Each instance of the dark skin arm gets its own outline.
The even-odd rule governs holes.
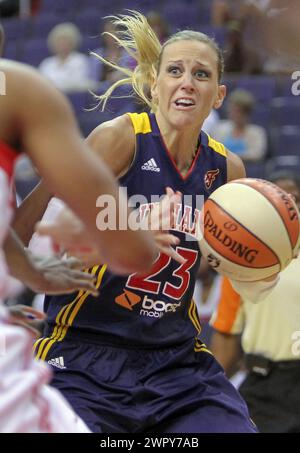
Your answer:
[[[42,180],[23,201],[21,205],[18,208],[15,216],[12,223],[12,226],[25,246],[27,247],[34,232],[34,227],[37,222],[40,221],[52,196],[49,191]]]
[[[242,358],[242,352],[240,340],[240,335],[227,334],[214,330],[211,340],[210,349],[214,356],[224,369],[226,375],[229,378],[235,374],[238,371],[240,359]]]
[[[129,117],[125,115],[116,119],[100,125],[91,133],[87,140],[88,145],[95,154],[101,156],[104,162],[108,165],[115,176],[118,177],[128,169],[133,156],[135,144],[135,138]],[[41,181],[26,198],[18,208],[13,223],[13,227],[22,241],[27,246],[34,232],[34,228],[37,222],[40,221],[52,196],[52,195],[43,181]],[[116,134],[116,130],[123,131],[123,134]],[[101,148],[101,153],[97,149]]]

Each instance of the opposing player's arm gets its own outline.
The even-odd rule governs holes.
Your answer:
[[[46,187],[42,180],[25,199],[18,208],[15,216],[12,223],[13,228],[25,246],[28,246],[29,242],[31,238],[34,233],[34,228],[37,222],[41,220],[49,202],[52,196],[52,195]]]
[[[117,178],[126,171],[132,161],[135,144],[135,139],[130,119],[127,114],[106,123],[99,125],[90,135],[87,140],[91,150],[97,155],[101,156],[104,161],[110,168]],[[13,223],[13,227],[24,244],[28,244],[34,232],[34,228],[37,222],[41,220],[52,195],[43,182],[40,182],[26,198],[18,208]]]
[[[228,378],[232,376],[238,371],[239,361],[242,356],[241,342],[240,335],[236,335],[228,333],[224,333],[220,331],[214,330],[212,335],[210,347],[211,352],[212,352],[217,360],[222,366]]]
[[[15,123],[19,130],[19,135],[22,139],[21,147],[29,154],[45,181],[50,191],[55,191],[58,196],[65,200],[79,217],[83,219],[100,252],[103,259],[115,272],[126,273],[149,269],[156,255],[156,248],[152,235],[144,231],[134,231],[129,230],[121,231],[108,230],[99,232],[96,226],[96,219],[100,209],[96,207],[96,201],[100,194],[111,195],[116,201],[118,215],[118,206],[127,207],[127,202],[119,192],[118,187],[111,172],[103,162],[89,151],[79,133],[75,120],[68,103],[60,93],[34,71],[20,64],[18,72],[7,69],[7,90],[9,95],[10,89],[14,94],[12,101],[12,109],[15,114]],[[73,189],[77,186],[78,190]]]
[[[240,157],[228,150],[227,151],[227,182],[228,182],[235,179],[244,178],[246,177],[246,173],[244,165]]]

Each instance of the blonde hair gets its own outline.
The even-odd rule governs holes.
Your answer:
[[[215,41],[204,33],[189,30],[179,31],[173,35],[162,45],[144,15],[136,11],[129,10],[130,15],[109,16],[115,26],[117,31],[115,33],[107,32],[103,32],[114,38],[121,48],[123,48],[132,58],[136,60],[137,64],[133,71],[128,68],[122,67],[107,60],[94,52],[90,52],[105,64],[116,70],[121,71],[126,77],[117,81],[102,95],[95,96],[104,111],[106,103],[116,88],[127,84],[132,85],[134,91],[137,95],[154,113],[156,109],[155,101],[150,98],[150,88],[156,77],[159,72],[163,51],[167,45],[177,41],[188,40],[196,40],[209,45],[216,52],[218,59],[218,73],[220,82],[224,67],[224,61],[222,52]]]

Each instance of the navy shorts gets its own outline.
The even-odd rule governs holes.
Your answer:
[[[225,376],[223,370],[209,352],[194,352],[194,341],[189,341],[179,346],[156,350],[122,348],[118,346],[94,344],[87,342],[65,340],[53,345],[46,359],[52,366],[54,373],[52,385],[60,390],[93,432],[112,433],[225,433],[253,433],[257,431],[249,416],[245,402]]]

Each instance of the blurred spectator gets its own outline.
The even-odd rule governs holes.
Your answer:
[[[212,109],[209,115],[205,120],[202,126],[202,130],[214,138],[214,134],[217,127],[220,121],[220,118],[218,113],[217,110],[213,109]]]
[[[214,138],[222,143],[231,151],[239,155],[245,161],[259,161],[265,157],[267,150],[267,134],[263,127],[250,123],[250,116],[255,104],[255,100],[251,93],[245,90],[239,89],[235,89],[228,97],[227,105],[228,109],[228,120],[224,120],[220,121],[214,132]]]
[[[213,0],[211,10],[211,25],[217,27],[221,27],[226,25],[230,21],[234,19],[240,19],[242,13],[241,9],[244,2],[241,0]]]
[[[264,72],[272,73],[287,74],[299,69],[300,49],[300,31],[298,21],[300,10],[300,2],[293,0],[214,0],[212,6],[211,23],[215,26],[225,26],[232,20],[237,20],[241,21],[244,38],[247,43],[247,47],[259,54],[261,58],[265,63],[263,68]]]
[[[300,29],[299,25],[300,7],[300,2],[293,0],[271,0],[271,8],[265,16],[264,21],[264,26],[262,30],[261,40],[266,43],[268,54],[272,53],[277,60],[282,59],[282,63],[280,66],[280,72],[286,72],[299,69],[300,53]],[[285,70],[284,64],[288,64],[288,66]]]
[[[224,368],[226,374],[230,376],[241,354],[240,341],[240,334],[243,349],[246,355],[246,365],[249,373],[239,389],[248,405],[250,415],[261,432],[284,433],[300,432],[300,328],[299,324],[300,316],[300,281],[299,277],[300,265],[300,255],[289,264],[289,265],[280,275],[279,282],[270,294],[263,300],[256,304],[243,299],[236,293],[227,279],[223,280],[219,305],[210,323],[215,330],[210,347],[216,357]],[[268,178],[285,190],[295,196],[298,206],[300,206],[300,179],[297,171],[278,171]]]
[[[225,49],[224,54],[225,68],[225,72],[230,73],[259,74],[262,72],[262,66],[259,55],[253,50],[246,46],[245,44],[241,27],[241,23],[236,20],[227,23],[227,31]]]
[[[102,36],[102,46],[93,51],[93,52],[114,64],[122,66],[130,66],[135,63],[133,59],[131,61],[126,52],[120,47],[116,41],[110,34],[116,30],[115,26],[111,21],[107,21],[104,26]],[[90,59],[90,74],[92,79],[97,82],[108,82],[112,84],[122,76],[122,73],[114,68],[104,64],[101,59],[91,54]]]
[[[43,60],[39,68],[42,74],[49,79],[61,90],[65,92],[76,91],[84,91],[95,86],[90,77],[89,58],[76,50],[80,46],[81,36],[79,29],[73,23],[61,23],[53,28],[49,34],[47,41],[49,49],[54,55]]]
[[[150,11],[146,16],[148,22],[156,34],[158,38],[162,45],[168,38],[170,33],[169,30],[169,26],[168,24],[162,16],[156,11]]]

